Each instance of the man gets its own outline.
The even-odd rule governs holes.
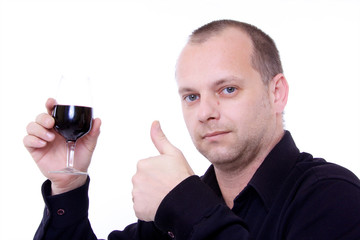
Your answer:
[[[181,152],[168,141],[157,121],[151,126],[151,139],[161,155],[139,161],[133,180],[133,193],[134,210],[140,221],[127,227],[122,231],[113,231],[108,239],[312,239],[360,239],[360,180],[346,169],[313,157],[309,154],[299,152],[289,132],[284,130],[282,115],[288,97],[288,84],[283,74],[278,52],[272,39],[255,27],[244,23],[228,20],[223,20],[210,23],[194,31],[179,57],[176,70],[176,76],[185,122],[196,148],[211,162],[211,166],[202,178],[195,175]],[[63,163],[56,160],[64,158],[58,142],[60,137],[52,129],[54,121],[49,115],[55,103],[54,99],[49,99],[46,105],[49,113],[39,115],[34,123],[28,124],[28,134],[24,139],[24,143],[41,170],[49,180],[44,183],[42,190],[46,205],[43,219],[34,239],[96,239],[87,217],[88,202],[87,191],[89,183],[87,176],[73,176],[49,174],[49,169],[57,169]],[[76,168],[86,171],[100,131],[100,120],[95,118],[92,130],[77,143]],[[62,155],[56,159],[56,154]]]

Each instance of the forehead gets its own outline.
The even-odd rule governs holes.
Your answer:
[[[240,78],[245,78],[249,75],[253,74],[254,69],[252,68],[251,59],[253,46],[250,37],[245,33],[238,29],[230,27],[217,34],[212,36],[202,43],[189,43],[185,46],[178,59],[176,70],[176,78],[179,85],[184,83],[188,84],[190,80],[194,84],[194,80],[205,79],[212,79],[216,81],[222,78],[226,75],[236,76]]]

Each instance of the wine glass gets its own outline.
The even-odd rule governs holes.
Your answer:
[[[90,85],[90,78],[77,74],[72,73],[72,74],[66,76],[62,76],[59,82],[58,91],[56,99],[57,103],[54,107],[52,114],[55,121],[54,129],[65,138],[67,153],[67,158],[66,167],[60,170],[50,171],[50,173],[57,173],[77,175],[87,174],[87,173],[74,168],[74,161],[76,141],[88,133],[92,126],[93,113],[91,92]]]

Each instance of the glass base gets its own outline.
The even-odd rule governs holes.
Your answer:
[[[65,174],[72,175],[85,175],[89,174],[87,172],[83,172],[78,170],[74,168],[70,168],[68,167],[60,170],[54,171],[49,171],[49,173]]]

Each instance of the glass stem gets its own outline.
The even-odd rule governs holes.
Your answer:
[[[76,142],[74,141],[67,141],[67,168],[73,168],[74,164],[74,158],[75,146]]]

